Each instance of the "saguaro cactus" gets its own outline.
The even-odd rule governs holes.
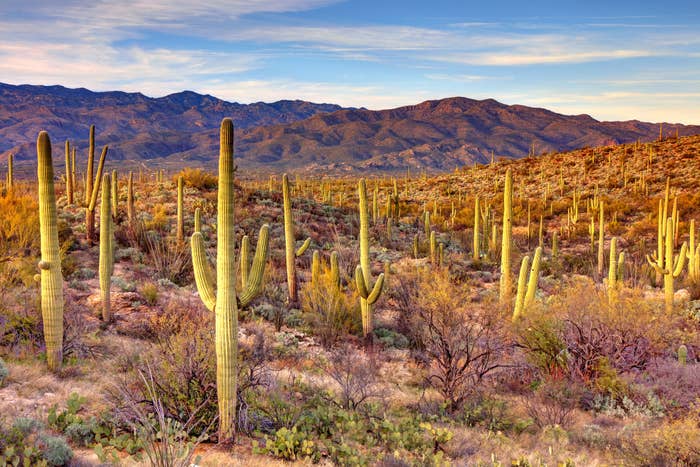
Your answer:
[[[506,302],[510,299],[512,291],[511,264],[512,223],[512,197],[513,193],[512,178],[512,172],[509,168],[506,173],[504,192],[504,202],[503,225],[501,254],[499,299],[502,303]]]
[[[647,255],[647,261],[657,273],[663,275],[664,281],[665,311],[670,314],[673,310],[674,284],[674,278],[678,277],[682,271],[687,257],[687,243],[683,242],[680,253],[674,260],[673,249],[673,219],[669,217],[666,222],[664,261],[664,267],[660,268],[657,263],[655,258]]]
[[[217,393],[219,412],[219,442],[229,441],[234,435],[236,406],[237,364],[237,321],[238,305],[236,297],[236,263],[235,259],[234,190],[233,124],[231,119],[226,118],[221,123],[220,138],[217,227],[216,292],[213,283],[214,274],[207,261],[203,238],[201,232],[195,232],[191,239],[193,266],[198,291],[203,302],[208,309],[215,312],[215,346],[217,366]],[[267,249],[258,248],[248,283],[260,287]],[[258,242],[259,247],[262,238],[267,236],[268,228],[263,225]]]
[[[70,155],[70,144],[67,139],[65,142],[65,173],[66,195],[67,201],[69,205],[72,205],[74,201],[73,188],[71,181]]]
[[[621,274],[624,262],[624,254],[621,252],[618,258],[617,247],[617,237],[612,237],[610,244],[610,250],[609,265],[607,289],[608,293],[608,299],[609,303],[614,303],[617,298],[617,291],[619,287],[618,280],[621,280]]]
[[[13,154],[9,154],[8,159],[8,168],[6,184],[7,192],[12,191],[14,183],[14,179],[13,164],[14,155]]]
[[[292,215],[291,199],[287,174],[284,174],[282,180],[284,220],[285,244],[285,253],[287,276],[289,299],[289,303],[293,306],[297,304],[298,300],[298,296],[297,291],[298,287],[295,263],[295,258],[302,255],[306,250],[310,243],[310,238],[307,238],[300,248],[295,250],[296,247],[295,242],[294,223]]]
[[[113,260],[114,256],[113,245],[113,238],[111,198],[111,178],[109,174],[104,174],[102,190],[100,216],[100,229],[99,274],[99,278],[102,302],[102,318],[104,322],[110,322],[112,318],[111,309],[110,293],[111,277],[113,269]]]
[[[366,338],[372,331],[372,306],[377,300],[381,294],[383,286],[384,277],[383,273],[378,276],[376,283],[372,286],[371,270],[369,252],[369,218],[365,178],[358,182],[360,225],[360,232],[359,236],[360,244],[360,264],[355,271],[355,278],[360,298],[363,329],[363,334]]]
[[[689,239],[689,246],[687,254],[688,262],[688,275],[691,282],[695,284],[700,283],[700,245],[696,245],[695,228],[695,221],[693,218],[690,222]]]
[[[479,203],[479,198],[477,195],[475,198],[475,202],[473,238],[473,250],[472,257],[473,261],[479,261],[480,257],[480,227],[479,223],[481,215]]]
[[[47,363],[50,370],[57,371],[62,366],[63,316],[64,301],[62,288],[63,280],[62,276],[57,224],[57,216],[53,178],[54,174],[53,169],[50,138],[47,132],[43,131],[39,133],[37,141],[39,217],[40,223],[41,260],[39,263],[41,291],[41,305]]]
[[[127,189],[127,219],[130,224],[134,222],[135,216],[134,198],[133,179],[133,172],[130,171],[128,180]]]
[[[184,190],[184,180],[182,175],[179,175],[177,181],[177,221],[176,234],[177,242],[180,243],[184,242],[184,214],[183,210]]]
[[[597,268],[598,280],[602,281],[604,266],[604,203],[601,199],[599,209],[599,226],[598,247],[597,264]]]

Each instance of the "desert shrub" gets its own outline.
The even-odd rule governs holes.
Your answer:
[[[9,374],[9,370],[3,359],[0,356],[0,388],[4,386],[5,382],[6,379]]]
[[[190,187],[209,190],[217,187],[218,179],[216,175],[206,172],[199,168],[183,168],[180,172],[173,176],[173,180],[176,184],[179,176],[182,176],[186,187]]]
[[[573,411],[577,407],[580,396],[580,392],[576,386],[572,385],[565,381],[548,381],[538,387],[533,394],[524,397],[523,402],[527,412],[538,428],[542,429],[548,426],[559,426],[566,428],[571,424]]]
[[[73,453],[64,438],[55,436],[43,435],[39,437],[37,444],[42,453],[43,457],[50,466],[61,466],[67,464],[73,456]]]
[[[371,400],[383,396],[378,379],[379,368],[376,359],[371,359],[365,353],[361,352],[349,345],[344,345],[330,351],[328,364],[321,366],[322,372],[336,383],[338,390],[338,397],[330,400],[346,410],[356,410]]]
[[[10,424],[0,418],[0,465],[13,465],[60,466],[67,464],[73,456],[71,449],[63,438],[49,435],[43,431],[41,424],[34,420],[26,418],[19,418]]]
[[[302,290],[300,295],[304,321],[310,330],[319,337],[321,344],[326,348],[330,348],[342,335],[351,331],[353,325],[352,310],[349,300],[339,286],[333,283],[330,270],[325,268],[319,276],[317,283],[313,284],[309,282]]]
[[[175,239],[169,238],[165,238],[160,234],[153,232],[147,233],[145,239],[146,250],[150,264],[154,269],[157,278],[166,279],[175,284],[184,285],[189,282],[192,274],[192,267],[190,250],[188,245],[184,243],[178,243]]]
[[[646,466],[667,466],[674,465],[681,466],[700,465],[700,427],[698,423],[700,416],[696,409],[683,419],[655,424],[632,427],[623,432],[620,441],[620,449],[625,457],[635,465]]]
[[[652,359],[664,354],[670,343],[678,339],[679,318],[665,315],[662,310],[630,291],[620,296],[616,302],[609,304],[606,294],[587,282],[566,287],[539,310],[535,307],[526,314],[519,326],[520,343],[530,354],[532,362],[551,373],[553,368],[563,371],[569,379],[586,383],[593,388],[619,396],[626,391],[618,375],[645,370]]]
[[[149,281],[142,284],[139,290],[140,295],[142,296],[147,304],[152,306],[156,304],[158,300],[159,290],[155,283]]]
[[[449,412],[455,412],[486,378],[504,365],[505,355],[510,347],[505,335],[504,318],[495,310],[483,304],[470,303],[470,291],[468,287],[451,284],[447,271],[438,271],[422,276],[418,298],[415,303],[415,323],[418,327],[421,346],[430,363],[426,383],[438,391],[447,404]]]
[[[10,258],[18,255],[25,256],[37,256],[39,251],[39,225],[37,200],[33,196],[22,194],[10,194],[0,198],[0,234],[0,266]]]
[[[700,397],[700,364],[679,364],[676,358],[659,358],[652,361],[648,367],[646,373],[643,377],[643,384],[651,390],[660,398],[666,409],[671,415],[678,416],[685,414]]]

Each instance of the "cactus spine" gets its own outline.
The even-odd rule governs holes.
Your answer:
[[[506,302],[510,299],[512,291],[511,266],[512,219],[512,199],[513,191],[512,172],[509,168],[506,172],[504,192],[504,205],[503,222],[500,271],[501,275],[500,280],[499,299],[502,303]]]
[[[184,189],[184,179],[180,174],[177,181],[177,215],[176,238],[178,243],[184,243],[184,213],[183,209]]]
[[[41,243],[41,259],[39,263],[41,290],[41,307],[48,368],[53,371],[59,370],[62,364],[63,328],[63,315],[64,301],[62,288],[63,282],[58,235],[56,206],[53,179],[53,167],[51,151],[51,145],[48,133],[44,131],[39,133],[37,141],[39,214]]]
[[[289,299],[290,305],[294,306],[298,303],[297,288],[298,287],[295,263],[295,258],[302,255],[306,250],[310,243],[310,238],[307,238],[300,248],[295,251],[295,238],[294,225],[292,213],[291,199],[287,174],[284,174],[282,180],[283,202],[284,221],[285,243],[285,253],[287,276]]]
[[[111,277],[113,269],[113,235],[111,211],[111,178],[109,174],[104,174],[103,180],[100,215],[100,240],[99,263],[99,279],[102,302],[102,320],[107,323],[112,320],[110,294]]]
[[[356,269],[355,274],[356,284],[360,295],[361,309],[363,328],[363,335],[366,337],[370,335],[372,331],[372,306],[377,300],[381,294],[383,286],[384,274],[380,274],[373,286],[371,283],[371,272],[369,252],[369,218],[365,178],[358,182],[360,225],[360,264]]]
[[[654,258],[647,255],[647,260],[657,273],[663,275],[664,279],[665,312],[670,313],[673,311],[674,285],[674,278],[678,277],[682,271],[687,257],[687,243],[683,242],[680,253],[674,260],[673,253],[673,218],[668,218],[666,222],[664,261],[664,267],[660,268]]]
[[[233,124],[231,119],[226,118],[221,122],[220,135],[217,228],[216,293],[214,290],[213,273],[207,261],[202,234],[196,231],[192,236],[191,241],[193,267],[198,291],[204,303],[208,309],[215,312],[215,345],[217,365],[217,393],[219,412],[219,442],[231,440],[234,434],[234,423],[236,410],[238,306],[236,296],[236,263],[234,255],[235,241],[234,208],[234,167],[233,144]],[[249,276],[249,284],[261,286],[266,252],[256,251],[252,272]],[[269,230],[266,225],[262,227],[258,245]],[[255,262],[262,256],[262,261]]]

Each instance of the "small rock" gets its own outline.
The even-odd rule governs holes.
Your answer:
[[[690,292],[686,289],[680,289],[674,293],[674,302],[677,303],[686,303],[690,301]]]

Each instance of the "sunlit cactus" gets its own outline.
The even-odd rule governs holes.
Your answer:
[[[63,311],[64,307],[63,286],[63,279],[61,269],[60,248],[58,236],[56,204],[53,178],[54,176],[50,140],[47,132],[41,131],[37,139],[39,216],[40,226],[41,260],[39,264],[40,273],[41,305],[47,363],[50,370],[55,371],[61,369],[63,352]]]

